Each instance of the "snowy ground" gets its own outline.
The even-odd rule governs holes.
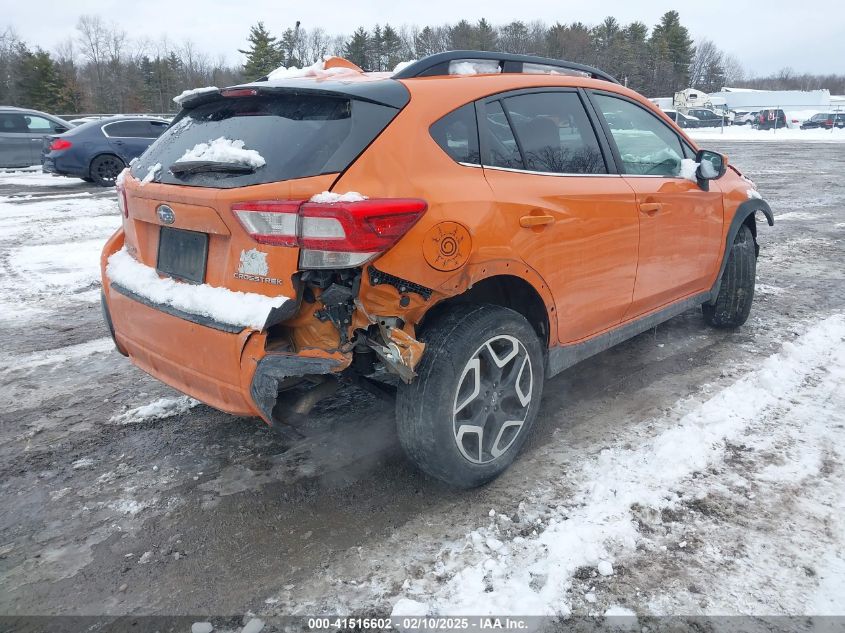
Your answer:
[[[411,470],[398,449],[391,408],[352,388],[319,406],[309,439],[287,447],[258,420],[231,418],[154,382],[113,351],[96,304],[99,247],[119,222],[114,194],[80,182],[28,172],[0,175],[0,497],[0,614],[210,614],[268,618],[287,613],[487,613],[600,615],[605,614],[845,614],[845,182],[845,158],[840,145],[725,143],[717,139],[707,145],[726,152],[759,186],[779,217],[775,228],[762,227],[757,297],[749,324],[734,333],[709,330],[695,310],[573,368],[548,383],[537,430],[521,458],[507,474],[483,489],[461,493],[447,489]]]

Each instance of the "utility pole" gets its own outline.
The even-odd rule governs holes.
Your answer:
[[[295,27],[294,29],[293,36],[289,44],[288,56],[285,64],[288,68],[292,65],[293,55],[294,46],[298,40],[299,32],[301,22],[298,19],[295,23]]]

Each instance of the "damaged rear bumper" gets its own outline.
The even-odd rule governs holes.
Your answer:
[[[155,378],[215,408],[235,415],[258,416],[272,424],[274,407],[281,382],[288,378],[341,372],[351,361],[351,354],[334,353],[312,350],[301,353],[266,352],[266,332],[207,322],[195,315],[181,315],[166,307],[152,304],[114,285],[104,285],[103,311],[107,323],[113,324],[114,340],[119,351],[128,355],[134,364]]]

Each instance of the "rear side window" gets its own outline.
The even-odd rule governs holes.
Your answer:
[[[525,169],[532,171],[565,174],[598,174],[608,172],[594,131],[578,95],[574,92],[543,92],[513,96],[503,100],[510,121],[515,131],[522,153]]]
[[[432,137],[445,152],[454,160],[459,163],[480,164],[478,134],[474,104],[470,103],[459,108],[441,118],[430,127],[430,133]]]
[[[517,169],[525,169],[520,152],[509,122],[499,101],[494,101],[486,105],[486,115],[483,132],[486,136],[487,154],[484,158],[483,165]]]
[[[132,168],[133,177],[142,178],[158,163],[162,164],[159,179],[162,183],[221,188],[232,188],[287,180],[343,171],[372,141],[388,124],[399,111],[395,108],[342,96],[331,96],[283,93],[279,94],[232,98],[223,97],[188,110],[155,141]],[[210,171],[183,172],[176,176],[168,170],[172,164],[200,144],[207,144],[219,138],[243,142],[243,149],[257,151],[266,163],[249,173]]]
[[[108,124],[103,126],[103,130],[109,137],[122,138],[151,138],[158,135],[152,134],[149,122],[145,121],[124,121]]]
[[[152,138],[156,138],[162,134],[167,128],[168,124],[162,121],[149,121],[147,123],[149,130],[149,136]]]

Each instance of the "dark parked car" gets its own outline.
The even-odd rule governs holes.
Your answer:
[[[787,121],[785,113],[782,109],[765,109],[759,111],[756,119],[755,126],[760,129],[779,129],[787,127]]]
[[[800,125],[800,129],[811,129],[818,128],[822,127],[822,122],[827,120],[829,117],[833,117],[833,115],[828,113],[818,113],[806,120]]]
[[[840,129],[845,128],[845,113],[839,113],[835,114],[828,114],[826,119],[821,123],[821,127],[827,129],[832,129],[833,127],[840,128]]]
[[[45,135],[60,134],[67,131],[73,127],[70,123],[52,115],[40,111],[13,107],[0,106],[0,167],[25,167],[39,164],[41,160],[41,153],[42,141]]]
[[[687,116],[695,117],[699,122],[697,127],[720,127],[723,125],[729,125],[730,121],[728,117],[720,114],[712,110],[704,108],[691,108],[686,111]]]
[[[681,113],[675,110],[664,110],[665,114],[676,123],[679,127],[687,129],[701,127],[700,122],[696,117]]]
[[[118,174],[135,158],[141,155],[169,125],[167,121],[150,117],[129,117],[119,116],[88,122],[60,135],[48,137],[43,144],[42,166],[44,171],[66,176],[77,177],[102,186],[110,186],[114,184]]]

